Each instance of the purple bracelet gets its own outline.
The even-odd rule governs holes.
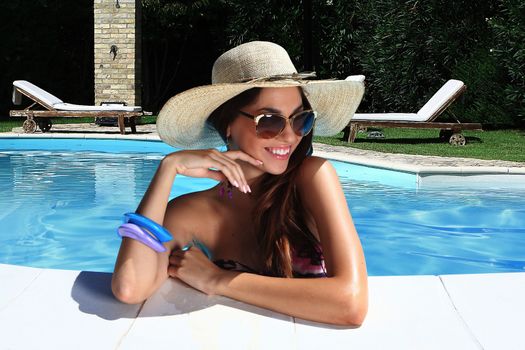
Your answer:
[[[156,239],[146,231],[140,227],[134,224],[130,223],[125,223],[120,226],[117,231],[121,237],[127,237],[138,241],[144,244],[157,252],[165,252],[166,248],[162,244],[161,242]]]

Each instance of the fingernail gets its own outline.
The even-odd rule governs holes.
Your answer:
[[[233,181],[233,183],[232,183],[235,187],[239,187],[239,185],[237,181]]]
[[[252,192],[250,187],[248,185],[248,191],[251,193]]]
[[[256,161],[261,165],[263,165],[263,162],[259,160]]]

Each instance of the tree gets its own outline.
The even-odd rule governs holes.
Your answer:
[[[13,106],[10,100],[13,80],[23,79],[31,81],[65,100],[83,104],[90,103],[94,100],[93,13],[93,0],[62,1],[54,0],[25,1],[20,0],[0,1],[0,31],[2,45],[0,45],[0,115],[5,117]]]
[[[522,127],[525,127],[525,3],[521,0],[502,0],[498,2],[498,10],[494,17],[487,19],[494,33],[493,49],[491,51],[495,60],[499,63],[506,72],[507,78],[503,86],[504,96],[504,103],[517,124],[521,123]]]
[[[143,106],[149,110],[158,111],[166,101],[174,94],[191,87],[209,83],[211,68],[220,40],[212,35],[222,24],[225,9],[220,1],[198,0],[200,1],[142,0],[143,22],[142,30],[143,34]]]

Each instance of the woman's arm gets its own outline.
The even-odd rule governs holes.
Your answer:
[[[310,157],[303,162],[300,176],[297,184],[300,195],[307,210],[312,216],[316,224],[329,277],[296,279],[275,278],[251,274],[220,270],[209,267],[208,272],[204,274],[206,263],[201,253],[193,249],[183,254],[177,253],[169,260],[174,264],[169,267],[169,275],[177,277],[206,293],[222,295],[293,316],[320,322],[356,326],[362,323],[367,312],[368,302],[368,292],[366,266],[362,248],[351,218],[336,172],[329,162],[320,158]]]
[[[217,294],[222,295],[251,304],[269,309],[292,316],[313,321],[346,326],[360,326],[365,318],[367,310],[367,293],[366,286],[351,285],[343,278],[334,277],[322,278],[283,278],[269,277],[246,273],[227,271],[219,281],[216,288]]]
[[[234,159],[241,159],[257,166],[260,162],[241,152],[229,152],[221,153],[216,150],[197,150],[171,153],[162,160],[142,200],[137,209],[137,213],[141,214],[160,224],[164,224],[167,228],[176,233],[172,241],[165,243],[167,249],[166,253],[157,253],[148,247],[137,241],[129,238],[123,238],[116,263],[112,280],[112,290],[116,298],[126,303],[140,303],[153,294],[168,277],[169,254],[171,250],[186,243],[189,239],[184,225],[193,216],[184,214],[188,209],[186,204],[184,210],[177,209],[177,200],[170,203],[170,220],[165,219],[169,196],[173,183],[177,174],[194,177],[206,177],[221,181],[228,179],[243,191],[249,191],[246,179]]]
[[[125,237],[122,241],[112,279],[112,290],[116,298],[123,302],[133,304],[142,302],[147,298],[168,278],[167,271],[169,253],[170,249],[163,253],[158,253],[138,241]],[[176,173],[168,158],[163,158],[136,212],[149,218],[159,224],[163,223],[171,189]]]

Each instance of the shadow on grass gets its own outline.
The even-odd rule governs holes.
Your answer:
[[[448,144],[448,141],[445,141],[439,138],[392,138],[376,139],[360,138],[356,138],[353,143],[364,143],[387,144]],[[466,136],[466,140],[467,144],[472,143],[484,143],[479,137]],[[346,141],[342,137],[340,141]]]

